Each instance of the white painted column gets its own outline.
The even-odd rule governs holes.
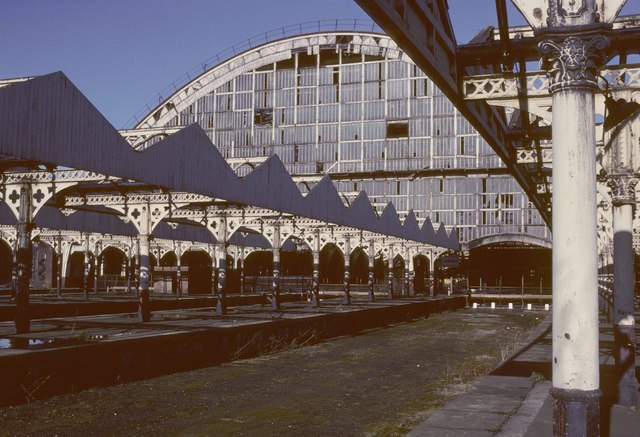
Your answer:
[[[598,87],[595,76],[602,51],[607,43],[601,29],[585,31],[578,36],[566,30],[556,29],[543,34],[539,47],[550,78],[550,90],[552,94],[553,182],[552,218],[553,244],[552,264],[553,270],[553,346],[552,360],[554,411],[554,436],[596,435],[599,421],[599,343],[597,230],[595,119],[594,90]],[[581,53],[579,60],[574,56]]]
[[[148,203],[141,208],[140,227],[139,229],[138,244],[139,298],[139,320],[145,322],[150,321],[151,315],[149,297],[149,270],[150,266],[149,249],[150,221],[150,207]]]
[[[614,247],[614,261],[613,265],[614,283],[613,305],[614,309],[614,352],[617,378],[617,391],[616,404],[635,408],[638,404],[638,385],[635,372],[636,362],[634,300],[635,295],[634,287],[633,219],[635,198],[634,191],[638,180],[629,176],[618,176],[611,179],[609,184],[612,188]]]
[[[228,247],[227,240],[228,236],[227,229],[227,220],[225,215],[221,217],[218,233],[219,243],[216,247],[215,251],[218,256],[218,281],[217,298],[216,311],[218,315],[226,315],[227,313],[226,293],[227,277],[227,251]]]

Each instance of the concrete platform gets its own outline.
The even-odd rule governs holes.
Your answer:
[[[551,387],[551,314],[529,337],[521,349],[490,375],[478,379],[472,389],[448,403],[407,435],[412,437],[447,436],[490,436],[513,437],[519,436],[534,437],[552,435],[552,415],[553,403],[549,391]],[[611,345],[613,340],[611,325],[601,321],[600,351],[602,400],[601,405],[601,435],[615,437],[637,436],[640,428],[640,410],[611,405],[612,391],[615,385],[611,380],[611,369],[614,362]],[[636,375],[640,375],[640,366],[636,371]],[[636,362],[640,363],[640,352]]]
[[[326,301],[318,308],[312,308],[308,302],[284,302],[280,311],[272,311],[269,306],[259,304],[230,307],[227,316],[216,316],[213,307],[154,311],[150,322],[139,323],[136,312],[86,316],[42,318],[32,321],[30,334],[15,335],[12,321],[0,324],[0,406],[21,403],[71,391],[148,378],[170,373],[214,365],[227,361],[255,356],[295,345],[308,344],[339,336],[352,334],[426,316],[432,313],[465,307],[465,298],[460,296],[435,299],[419,298],[371,302],[355,299],[351,305],[343,305],[340,300]]]

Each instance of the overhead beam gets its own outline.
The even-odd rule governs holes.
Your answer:
[[[442,0],[355,0],[412,59],[442,91],[452,102],[460,112],[474,127],[505,163],[538,210],[547,225],[551,227],[551,218],[548,201],[537,194],[536,185],[522,168],[518,167],[512,157],[515,146],[508,138],[502,110],[489,106],[485,101],[465,101],[461,89],[463,76],[467,73],[462,65],[458,65],[458,50],[448,11],[447,2]],[[501,54],[499,46],[494,48]],[[496,63],[502,63],[499,58]]]

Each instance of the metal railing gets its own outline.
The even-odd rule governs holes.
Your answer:
[[[154,96],[128,120],[125,127],[133,127],[155,108],[176,91],[211,68],[216,66],[243,52],[276,40],[312,33],[344,31],[361,31],[383,33],[382,29],[373,21],[368,19],[336,19],[332,20],[323,20],[304,22],[279,28],[258,34],[219,52],[189,70]]]

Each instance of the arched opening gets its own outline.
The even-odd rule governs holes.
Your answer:
[[[320,252],[319,261],[319,277],[320,283],[340,284],[343,282],[344,272],[344,257],[342,252],[337,245],[333,243],[329,243],[324,246]]]
[[[310,248],[305,242],[294,237],[289,237],[281,247],[281,290],[286,291],[293,291],[305,289],[310,289],[313,264],[313,256]]]
[[[0,240],[0,287],[5,288],[11,288],[12,286],[11,281],[12,277],[13,261],[13,256],[11,248],[9,244],[4,240]]]
[[[428,294],[429,290],[429,260],[427,256],[423,255],[416,255],[414,258],[414,292],[417,294]]]
[[[245,257],[244,276],[244,291],[248,293],[255,293],[266,292],[270,290],[272,279],[271,277],[273,268],[273,254],[271,250],[258,250],[251,253]]]
[[[204,250],[188,250],[182,254],[181,261],[181,265],[182,277],[188,280],[182,283],[183,287],[182,289],[183,293],[194,294],[210,294],[212,287],[212,273],[211,258]]]
[[[65,283],[64,281],[65,288],[78,288],[82,290],[84,286],[84,280],[85,259],[83,251],[77,251],[70,254],[67,266],[67,273],[65,276]],[[93,254],[89,251],[89,262],[90,266],[89,273],[87,280],[91,290],[93,289],[93,280],[95,272],[93,260]]]
[[[404,292],[405,283],[404,285],[405,276],[405,262],[402,256],[398,254],[394,257],[393,262],[393,287],[394,293],[399,294],[405,293]]]
[[[123,250],[112,246],[109,246],[103,250],[99,257],[99,261],[101,264],[101,273],[98,285],[99,289],[103,289],[108,290],[112,287],[122,287],[126,286],[127,263],[127,257]]]
[[[368,282],[369,267],[368,262],[368,256],[365,252],[361,247],[356,247],[350,256],[350,282],[353,284],[367,284]]]
[[[519,291],[523,284],[525,288],[549,290],[551,286],[551,274],[552,254],[551,249],[531,244],[511,241],[512,242],[498,242],[476,247],[469,250],[468,256],[463,259],[461,269],[468,277],[472,288],[479,287],[481,280],[484,288],[517,288]]]
[[[176,252],[166,252],[160,259],[160,267],[167,267],[176,266],[177,264],[177,257],[175,253]]]
[[[388,259],[385,254],[380,254],[374,258],[374,283],[386,283],[388,276]]]

